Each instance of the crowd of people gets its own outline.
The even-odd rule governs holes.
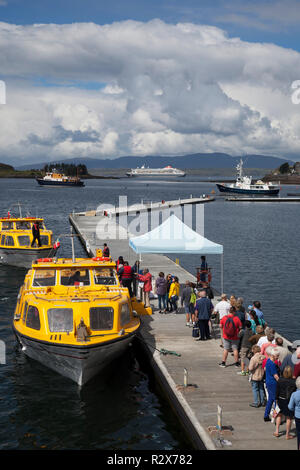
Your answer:
[[[176,276],[160,272],[155,281],[147,268],[140,272],[137,263],[132,267],[120,256],[117,263],[117,270],[121,283],[129,289],[130,296],[137,295],[137,289],[140,289],[140,296],[146,307],[150,307],[150,291],[156,296],[158,301],[158,312],[162,314],[178,312],[180,302],[185,314],[186,326],[193,328],[193,336],[196,341],[207,341],[215,337],[215,324],[219,327],[222,356],[219,366],[226,369],[229,354],[233,355],[235,367],[239,375],[248,377],[251,388],[253,400],[249,405],[254,408],[264,407],[263,418],[265,422],[271,421],[275,422],[275,430],[273,435],[277,438],[284,434],[286,439],[295,438],[291,431],[293,419],[295,421],[297,440],[297,449],[300,450],[300,340],[294,341],[291,346],[286,346],[284,341],[265,320],[259,301],[255,301],[245,309],[243,298],[237,298],[233,295],[228,299],[226,294],[222,294],[219,302],[214,306],[212,301],[215,295],[203,276],[200,285],[187,281],[181,291],[179,280]],[[280,432],[280,426],[285,419],[286,424],[286,432]]]
[[[292,420],[295,420],[297,437],[297,449],[300,450],[300,340],[294,341],[291,346],[285,346],[283,338],[277,335],[274,329],[268,326],[264,318],[260,302],[256,301],[246,309],[243,304],[243,299],[232,296],[228,300],[226,295],[222,293],[221,300],[213,308],[211,317],[215,319],[220,328],[221,338],[220,345],[223,349],[222,360],[218,365],[225,369],[228,356],[231,351],[234,357],[234,366],[238,369],[238,375],[247,376],[251,385],[253,400],[250,406],[254,408],[264,407],[263,418],[265,422],[274,421],[276,426],[273,435],[278,438],[285,433],[279,432],[280,425],[285,417],[286,427],[285,436],[287,440],[295,437],[290,433]]]

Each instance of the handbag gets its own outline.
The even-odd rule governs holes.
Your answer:
[[[273,405],[272,409],[269,416],[271,417],[271,422],[274,422],[276,418],[280,412],[280,409],[278,405],[276,404],[275,406]]]
[[[200,336],[200,331],[199,327],[195,325],[193,328],[192,333],[192,337],[197,338]]]

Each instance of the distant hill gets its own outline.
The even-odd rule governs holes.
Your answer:
[[[228,168],[233,169],[237,164],[241,157],[232,157],[231,155],[223,153],[199,153],[195,154],[178,156],[147,156],[143,157],[131,156],[126,156],[113,159],[74,158],[65,160],[61,160],[61,163],[85,164],[88,169],[118,169],[135,168],[144,165],[151,168],[162,167],[169,165],[182,169],[189,169]],[[271,156],[257,155],[242,156],[245,168],[253,168],[274,169],[286,162],[293,164],[291,160]],[[40,169],[50,162],[42,162],[28,164],[17,167],[18,170]]]
[[[26,170],[28,169],[22,170],[15,170],[13,166],[2,163],[0,163],[0,178],[34,178],[37,176],[41,176],[40,171],[38,170]]]
[[[2,163],[0,163],[0,172],[11,172],[15,171],[13,166]]]

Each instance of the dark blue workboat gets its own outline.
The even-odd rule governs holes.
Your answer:
[[[278,195],[280,190],[279,186],[272,183],[266,182],[259,180],[252,184],[252,177],[243,176],[242,172],[243,164],[242,158],[237,166],[237,175],[236,182],[232,183],[216,183],[217,186],[220,192],[225,193],[230,193],[250,195]]]

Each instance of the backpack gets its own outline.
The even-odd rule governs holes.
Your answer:
[[[194,291],[192,291],[190,298],[190,304],[195,304],[196,300],[197,300],[196,295]]]
[[[229,338],[234,337],[236,334],[236,327],[232,317],[228,317],[224,325],[224,329],[223,331],[225,335]]]

